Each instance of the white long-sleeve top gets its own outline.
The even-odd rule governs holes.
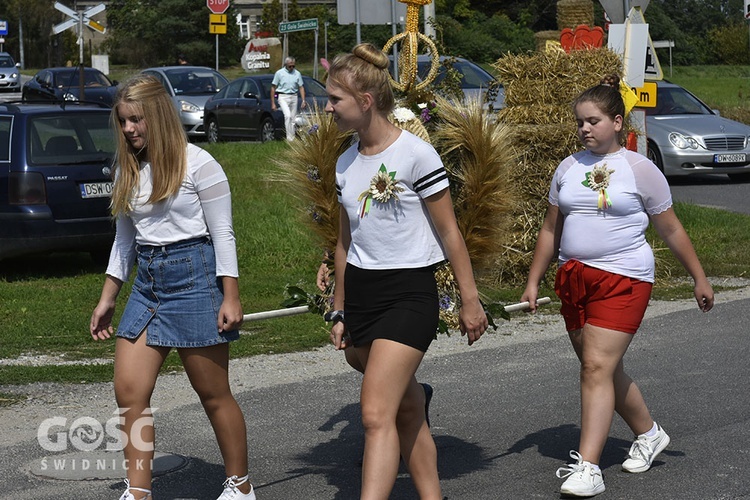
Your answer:
[[[216,276],[238,277],[238,268],[235,237],[232,223],[231,196],[227,177],[219,163],[207,152],[191,143],[187,145],[187,173],[177,194],[156,204],[147,203],[152,190],[151,163],[145,162],[140,163],[139,188],[132,201],[133,211],[118,216],[116,222],[116,233],[106,273],[125,282],[128,278],[136,258],[135,245],[162,246],[194,238],[211,236],[216,256]]]
[[[559,259],[561,263],[573,259],[602,270],[653,283],[654,279],[654,256],[644,234],[650,222],[648,216],[658,214],[670,208],[672,204],[671,193],[666,179],[656,166],[644,156],[623,148],[613,154],[597,155],[585,150],[570,156],[561,162],[554,174],[549,195],[550,204],[557,206],[564,217],[564,221],[560,244]],[[612,170],[606,191],[612,203],[610,208],[598,209],[598,192],[583,184],[587,177],[587,173],[597,166]]]

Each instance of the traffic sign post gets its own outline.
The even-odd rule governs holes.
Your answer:
[[[287,21],[279,23],[279,32],[285,35],[285,54],[289,52],[286,46],[286,34],[292,32],[310,30],[314,30],[314,64],[313,77],[318,78],[318,38],[319,36],[318,21],[317,17],[308,19],[292,21]]]
[[[215,34],[215,68],[217,72],[219,68],[219,35],[227,33],[226,18],[227,16],[223,14],[229,9],[229,0],[206,0],[206,4],[211,13],[209,19],[209,33]]]
[[[79,79],[80,91],[79,98],[81,101],[85,100],[85,90],[83,74],[84,62],[84,53],[83,26],[85,25],[101,33],[105,33],[105,27],[90,18],[106,10],[106,6],[102,3],[94,6],[82,11],[76,11],[59,2],[55,2],[54,8],[71,18],[54,26],[53,27],[53,33],[58,34],[74,26],[77,26],[79,51],[79,64],[80,72]]]

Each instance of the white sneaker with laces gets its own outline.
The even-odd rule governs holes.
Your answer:
[[[130,487],[129,479],[125,479],[126,489],[120,497],[119,500],[145,500],[151,498],[151,490],[134,487]],[[139,492],[146,494],[138,497],[134,496],[132,492]]]
[[[595,470],[591,463],[583,461],[582,456],[576,451],[570,451],[570,457],[576,460],[576,464],[569,464],[565,467],[558,468],[556,474],[558,478],[567,478],[561,486],[560,490],[561,494],[580,497],[588,497],[596,495],[605,491],[605,487],[601,471],[597,469]]]
[[[670,438],[664,430],[657,423],[657,434],[653,437],[649,437],[644,434],[638,435],[630,448],[627,459],[622,463],[622,470],[632,473],[640,473],[649,470],[655,457],[665,449],[670,442]]]
[[[216,500],[256,500],[253,487],[250,484],[250,491],[246,494],[240,491],[237,486],[244,484],[249,480],[247,475],[241,478],[235,475],[227,478],[223,483],[224,489],[223,493]]]

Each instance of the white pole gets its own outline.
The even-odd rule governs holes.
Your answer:
[[[250,322],[302,314],[309,312],[309,308],[306,306],[300,306],[296,307],[259,312],[257,313],[246,314],[242,317],[244,322]],[[530,303],[526,302],[523,302],[515,304],[504,306],[505,311],[510,312],[520,311],[528,309]],[[548,304],[552,301],[549,297],[543,297],[538,299],[537,300],[537,306]]]

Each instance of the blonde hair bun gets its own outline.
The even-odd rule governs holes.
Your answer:
[[[379,49],[370,43],[361,43],[353,48],[352,53],[356,56],[373,65],[380,70],[384,70],[388,68],[389,64],[389,57]]]

